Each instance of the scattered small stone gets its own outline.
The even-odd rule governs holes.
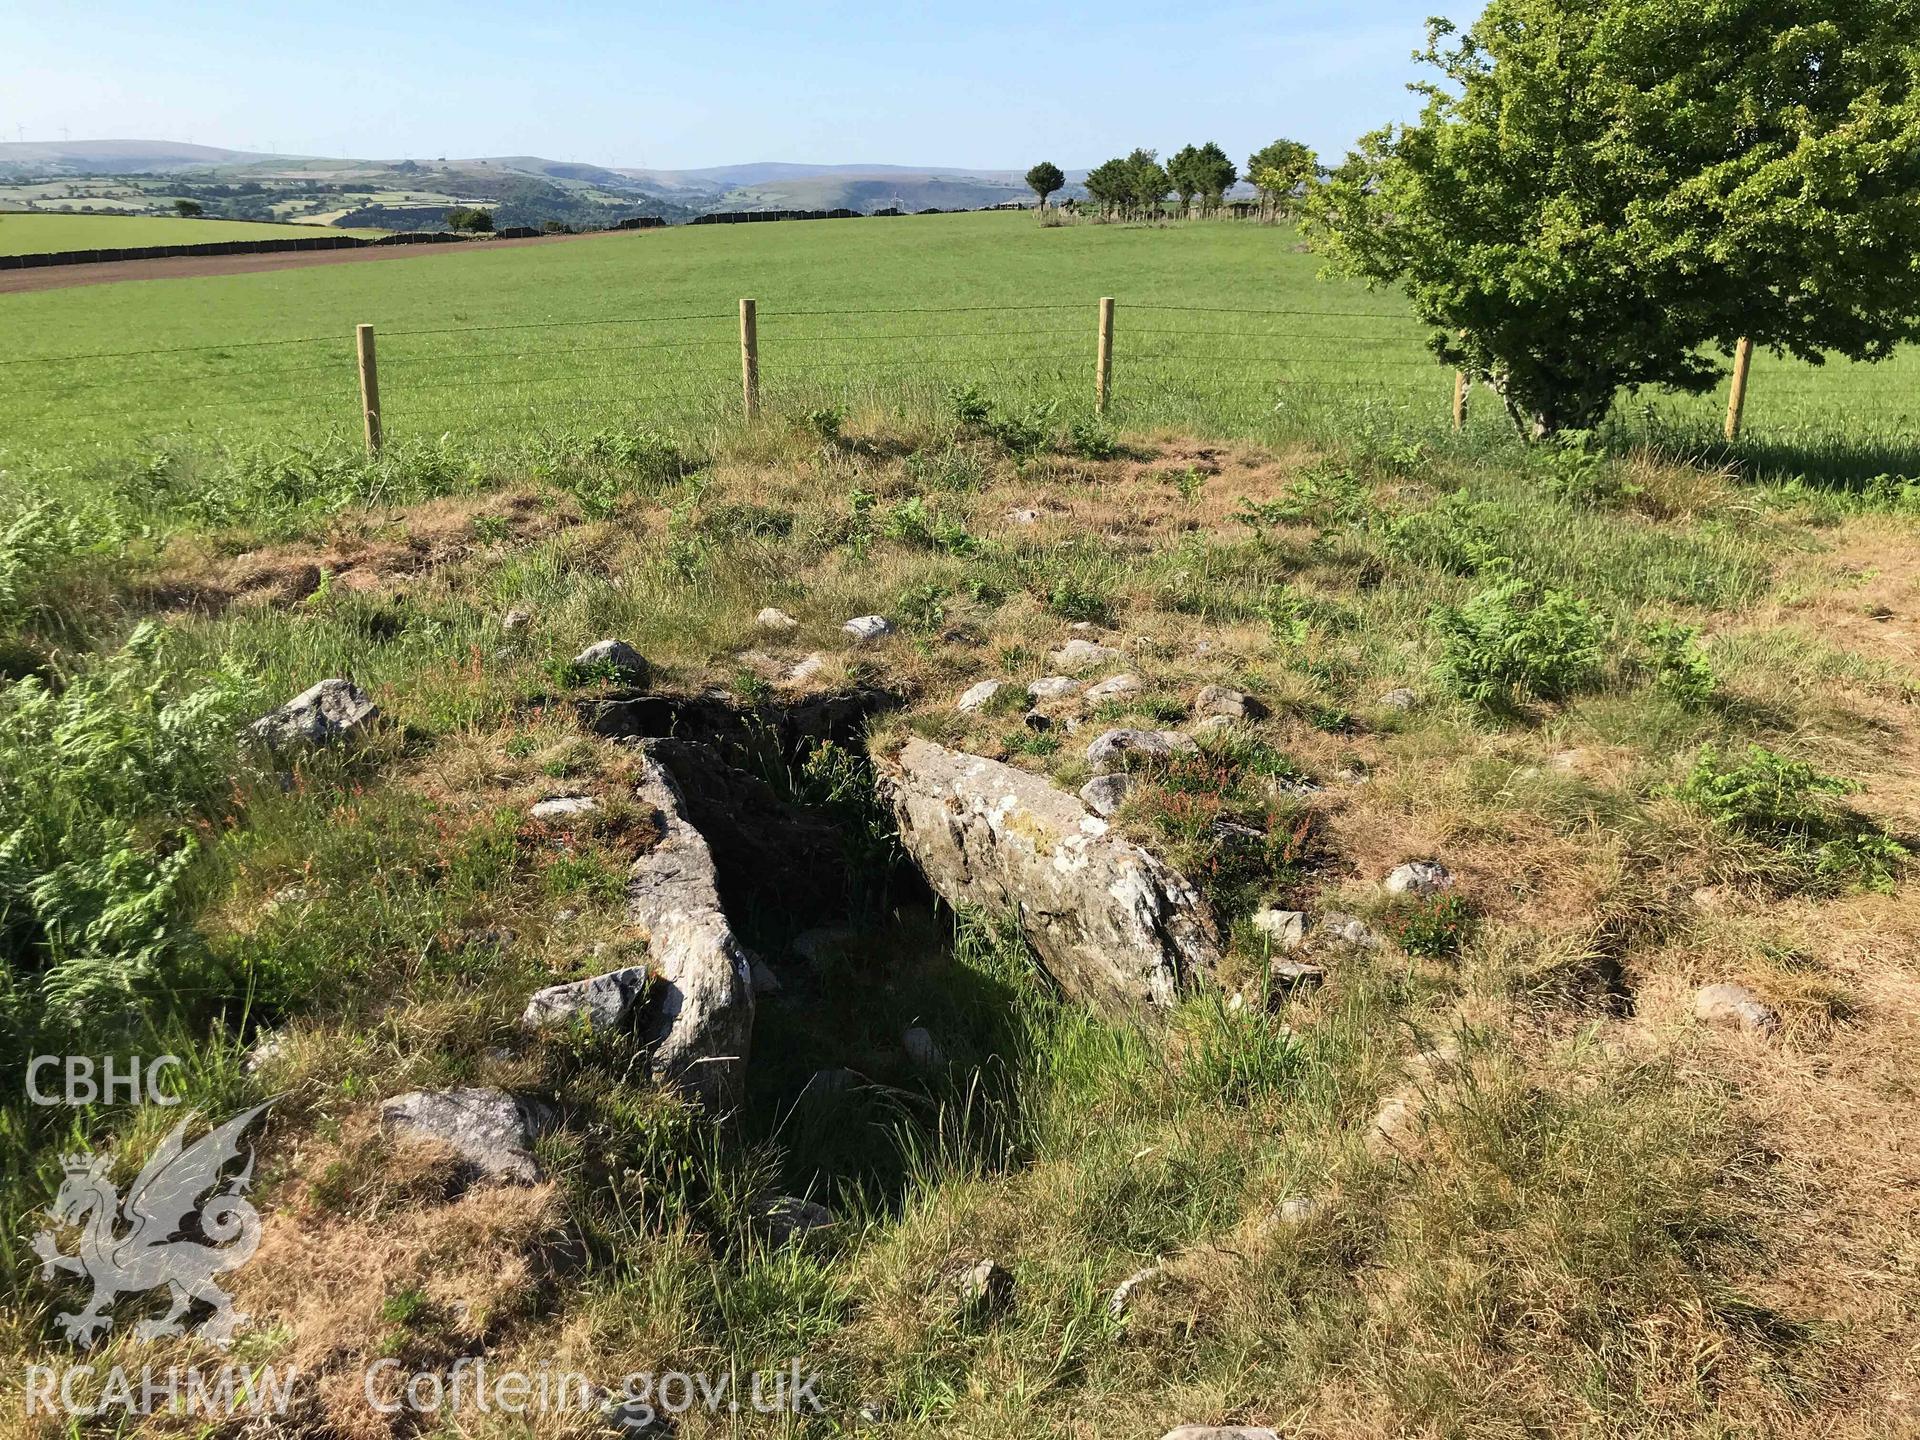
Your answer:
[[[1068,627],[1070,633],[1075,635],[1088,636],[1098,633],[1100,627],[1089,621],[1079,621],[1071,623]]]
[[[1128,672],[1100,681],[1086,689],[1084,700],[1095,704],[1136,694],[1144,690],[1144,683],[1138,675]]]
[[[917,1069],[923,1071],[937,1071],[946,1068],[946,1058],[944,1052],[925,1027],[915,1026],[904,1032],[902,1039],[903,1048],[910,1063]]]
[[[611,674],[619,682],[634,686],[647,685],[651,672],[650,663],[636,650],[623,640],[605,639],[588,646],[574,657],[573,664],[577,670]]]
[[[801,659],[786,672],[783,683],[790,686],[802,684],[814,678],[825,667],[825,659],[819,652],[813,652]]]
[[[285,705],[253,722],[248,732],[272,749],[281,750],[303,745],[325,745],[352,738],[364,732],[381,714],[367,695],[347,679],[333,678],[320,681]]]
[[[1318,935],[1328,943],[1345,945],[1361,949],[1377,948],[1380,942],[1375,932],[1358,918],[1341,912],[1327,912],[1320,917],[1316,930]]]
[[[578,918],[579,912],[576,907],[564,907],[554,912],[554,923],[560,925],[568,924]]]
[[[764,1226],[773,1245],[780,1246],[805,1238],[814,1231],[832,1227],[835,1222],[830,1211],[820,1204],[799,1197],[779,1196],[763,1203],[759,1208],[756,1218]]]
[[[1095,777],[1079,790],[1079,797],[1091,812],[1102,818],[1110,818],[1123,804],[1132,784],[1131,778],[1122,772]]]
[[[1322,1202],[1314,1197],[1306,1195],[1294,1195],[1284,1200],[1276,1211],[1276,1217],[1283,1223],[1290,1225],[1300,1225],[1313,1218],[1322,1209]]]
[[[756,996],[774,995],[782,992],[784,987],[776,972],[761,958],[756,955],[749,959],[749,974],[752,988]]]
[[[951,1283],[964,1311],[973,1316],[983,1316],[997,1313],[1007,1308],[1013,1300],[1016,1286],[1013,1274],[993,1259],[984,1259],[957,1269]]]
[[[1057,668],[1078,670],[1091,668],[1116,662],[1123,658],[1122,652],[1112,647],[1103,645],[1081,638],[1073,638],[1058,649],[1050,652],[1050,660]]]
[[[1036,508],[1017,508],[1008,512],[1006,517],[1010,523],[1021,526],[1031,526],[1039,522],[1042,513]]]
[[[1052,718],[1037,708],[1026,712],[1023,717],[1023,722],[1028,729],[1038,733],[1043,733],[1051,729],[1053,723]]]
[[[531,622],[532,616],[529,611],[521,609],[509,609],[502,617],[501,626],[504,631],[510,633],[526,628]]]
[[[521,1017],[522,1027],[531,1030],[565,1027],[581,1022],[597,1034],[616,1030],[628,1020],[647,987],[648,973],[644,967],[630,967],[583,980],[547,987],[531,995]]]
[[[1308,918],[1305,912],[1263,908],[1253,914],[1250,922],[1255,931],[1267,938],[1278,949],[1291,952],[1304,945]]]
[[[1415,1100],[1406,1096],[1394,1095],[1387,1098],[1378,1109],[1369,1127],[1366,1139],[1368,1149],[1377,1155],[1402,1150],[1412,1138],[1420,1123]]]
[[[1127,1277],[1117,1285],[1110,1297],[1107,1308],[1110,1317],[1116,1320],[1123,1318],[1130,1305],[1133,1295],[1140,1287],[1160,1274],[1161,1266],[1157,1264],[1137,1271]]]
[[[767,607],[759,611],[755,620],[756,627],[762,631],[772,635],[783,637],[793,634],[799,627],[799,622],[785,611],[775,607]]]
[[[545,1104],[494,1089],[464,1088],[445,1091],[412,1092],[386,1100],[381,1109],[381,1126],[387,1132],[409,1138],[445,1142],[481,1178],[504,1183],[535,1184],[541,1172],[532,1152],[534,1137],[553,1123],[553,1114]]]
[[[1200,690],[1194,698],[1192,709],[1195,716],[1218,716],[1233,720],[1258,720],[1268,713],[1267,707],[1259,700],[1242,692],[1218,685],[1208,685]]]
[[[1413,690],[1406,688],[1396,688],[1381,695],[1376,702],[1379,708],[1397,711],[1410,711],[1418,705],[1418,696]]]
[[[982,680],[968,689],[956,700],[955,709],[961,713],[971,714],[979,712],[992,702],[1004,687],[1002,682],[996,679]]]
[[[1269,779],[1267,787],[1269,795],[1280,796],[1307,797],[1323,793],[1324,787],[1311,779],[1299,776],[1277,776]]]
[[[865,615],[849,620],[840,628],[858,643],[870,643],[894,634],[894,625],[884,617],[877,615]]]
[[[262,1032],[243,1059],[242,1068],[244,1073],[253,1074],[280,1059],[286,1052],[286,1043],[283,1035],[273,1032]]]
[[[1429,897],[1451,888],[1453,882],[1451,874],[1443,865],[1428,861],[1415,861],[1400,865],[1390,872],[1383,882],[1385,890],[1390,894]]]
[[[1211,737],[1240,727],[1242,722],[1228,716],[1220,715],[1204,716],[1189,727],[1189,733],[1196,737]]]
[[[1197,748],[1191,738],[1178,732],[1121,728],[1107,731],[1090,744],[1085,756],[1098,774],[1123,768],[1136,758],[1167,759],[1177,751],[1190,751]]]
[[[1027,691],[1030,698],[1036,702],[1066,696],[1079,690],[1085,682],[1070,677],[1057,675],[1038,678],[1029,684]]]
[[[530,818],[537,821],[548,822],[580,818],[597,813],[601,808],[598,800],[591,796],[576,796],[551,797],[536,804],[529,811]]]
[[[1322,967],[1289,957],[1271,959],[1268,968],[1270,991],[1283,992],[1294,989],[1316,986],[1324,980],[1326,972]]]
[[[1695,993],[1694,1014],[1703,1023],[1734,1027],[1753,1034],[1770,1034],[1779,1027],[1779,1015],[1756,992],[1738,983],[1725,982],[1704,986]]]
[[[1187,1424],[1177,1427],[1164,1435],[1160,1440],[1281,1440],[1276,1431],[1268,1427],[1236,1426],[1219,1427]]]
[[[306,885],[295,884],[284,887],[273,893],[263,908],[270,913],[286,906],[306,903],[310,898],[310,890]]]
[[[854,932],[848,929],[835,927],[821,927],[807,930],[794,937],[791,943],[792,954],[808,964],[818,964],[844,950],[848,942],[854,938]]]

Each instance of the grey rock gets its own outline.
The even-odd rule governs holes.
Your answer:
[[[1779,1016],[1756,992],[1738,983],[1724,982],[1703,987],[1696,992],[1694,1004],[1695,1017],[1704,1023],[1737,1028],[1752,1034],[1770,1034],[1778,1028]]]
[[[650,1007],[652,1021],[646,1034],[653,1072],[716,1113],[738,1109],[755,1011],[749,961],[720,904],[714,862],[706,841],[688,819],[684,797],[674,779],[654,756],[645,754],[635,795],[640,805],[653,811],[661,838],[631,869],[627,894],[630,919],[647,937],[659,1003]]]
[[[774,636],[789,636],[798,629],[799,622],[785,611],[775,607],[765,607],[757,613],[755,622],[758,629]]]
[[[385,1101],[380,1114],[383,1131],[401,1138],[440,1141],[450,1146],[479,1178],[504,1183],[535,1184],[541,1177],[532,1149],[535,1137],[553,1124],[553,1112],[543,1103],[487,1088],[464,1088],[455,1090],[411,1092]]]
[[[884,617],[877,615],[866,615],[851,619],[840,628],[858,643],[870,643],[894,634],[894,625]]]
[[[1079,797],[1089,810],[1101,818],[1109,818],[1121,808],[1132,786],[1132,778],[1122,772],[1095,777],[1080,789]]]
[[[1254,930],[1269,940],[1278,950],[1291,951],[1300,948],[1305,942],[1308,918],[1304,912],[1263,908],[1253,914],[1250,922]]]
[[[1288,957],[1274,959],[1269,963],[1268,972],[1271,992],[1280,992],[1317,985],[1324,980],[1326,972],[1322,967]]]
[[[1036,508],[1017,508],[1008,512],[1006,517],[1010,523],[1020,526],[1031,526],[1039,522],[1042,513]]]
[[[1141,692],[1145,685],[1137,674],[1126,672],[1098,682],[1088,688],[1084,697],[1087,702],[1097,704],[1105,701],[1124,698]]]
[[[1249,1426],[1209,1426],[1188,1424],[1177,1427],[1164,1435],[1160,1440],[1281,1440],[1277,1433],[1272,1428]]]
[[[814,1071],[802,1088],[801,1099],[812,1101],[820,1101],[844,1095],[860,1084],[860,1078],[853,1070],[842,1067]]]
[[[970,714],[979,712],[992,702],[1004,687],[1002,682],[996,679],[987,679],[979,682],[968,688],[956,701],[955,708],[958,712]]]
[[[1116,1320],[1123,1318],[1130,1306],[1134,1295],[1141,1287],[1155,1278],[1160,1274],[1162,1267],[1156,1264],[1137,1271],[1122,1280],[1110,1295],[1107,1308],[1110,1317]]]
[[[1307,797],[1322,793],[1324,787],[1311,779],[1295,776],[1280,776],[1271,778],[1267,785],[1268,794],[1276,796]]]
[[[777,1196],[763,1203],[757,1209],[755,1218],[765,1229],[772,1244],[779,1246],[805,1238],[813,1232],[832,1227],[835,1223],[831,1212],[818,1203],[794,1196]]]
[[[1038,733],[1043,733],[1051,729],[1054,723],[1052,717],[1037,708],[1028,710],[1023,716],[1023,723],[1028,729]]]
[[[777,974],[763,959],[756,955],[749,958],[749,972],[751,985],[756,997],[779,994],[785,989]]]
[[[648,683],[651,673],[650,664],[638,651],[622,640],[605,639],[588,646],[574,657],[573,664],[577,669],[610,672],[615,679],[624,684],[642,686]]]
[[[1077,636],[1049,654],[1050,662],[1060,669],[1082,670],[1116,662],[1123,658],[1122,651]]]
[[[804,657],[790,668],[782,678],[782,683],[789,686],[797,686],[814,678],[825,666],[825,657],[816,651]]]
[[[583,1023],[598,1035],[617,1030],[627,1022],[647,988],[648,976],[645,967],[628,967],[591,978],[547,987],[531,995],[521,1017],[522,1027],[533,1030],[561,1028]]]
[[[958,1268],[952,1277],[951,1285],[962,1309],[972,1316],[981,1317],[1002,1312],[1012,1304],[1016,1288],[1015,1276],[993,1259],[983,1259]]]
[[[1192,704],[1192,713],[1197,716],[1218,716],[1233,720],[1258,720],[1268,714],[1268,708],[1259,700],[1242,692],[1220,685],[1207,685],[1197,693]]]
[[[532,617],[531,612],[523,609],[510,609],[503,614],[501,624],[503,631],[511,633],[525,628],[531,623]]]
[[[1341,912],[1327,912],[1321,915],[1315,928],[1316,941],[1326,944],[1362,949],[1378,948],[1380,941],[1374,931],[1358,918]]]
[[[917,1026],[904,1031],[902,1045],[909,1062],[918,1070],[929,1072],[943,1070],[947,1063],[945,1053],[926,1028]]]
[[[256,1038],[256,1042],[247,1052],[242,1063],[243,1073],[252,1074],[271,1066],[285,1055],[287,1048],[284,1036],[278,1033],[263,1032]]]
[[[1431,897],[1452,887],[1452,875],[1443,865],[1429,861],[1415,861],[1400,865],[1389,873],[1382,884],[1389,894]]]
[[[1017,920],[1045,967],[1065,988],[1116,1013],[1171,1004],[1190,979],[1213,973],[1222,953],[1215,923],[1194,887],[1161,860],[1116,835],[1075,798],[1040,776],[920,739],[909,739],[894,758],[880,762],[884,787],[905,847],[935,892],[956,908],[972,907]]]
[[[1284,1224],[1298,1226],[1313,1218],[1322,1208],[1322,1202],[1314,1197],[1306,1195],[1294,1195],[1284,1200],[1276,1211],[1276,1218]]]
[[[1211,715],[1200,718],[1189,727],[1189,733],[1195,737],[1209,737],[1240,728],[1243,722],[1224,715]]]
[[[1159,760],[1169,758],[1177,752],[1191,751],[1197,748],[1191,738],[1178,732],[1120,728],[1106,731],[1089,745],[1085,756],[1098,774],[1122,769],[1139,760]]]
[[[1031,682],[1026,689],[1031,700],[1038,701],[1063,697],[1081,689],[1085,682],[1068,676],[1046,676]]]
[[[554,913],[553,920],[556,925],[562,925],[570,923],[578,918],[580,911],[574,907],[563,907]]]
[[[274,750],[285,750],[303,746],[322,746],[356,738],[365,732],[381,714],[367,695],[347,679],[324,679],[276,710],[254,721],[248,732]]]
[[[1379,697],[1376,703],[1382,709],[1401,711],[1410,711],[1418,705],[1418,696],[1413,690],[1405,688],[1396,688],[1385,693]]]
[[[547,822],[581,818],[597,813],[601,808],[598,800],[588,796],[567,796],[546,799],[531,807],[528,814],[532,820]]]

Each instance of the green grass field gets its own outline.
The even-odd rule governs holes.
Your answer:
[[[0,255],[56,253],[77,250],[206,243],[277,238],[298,238],[325,232],[312,225],[302,225],[170,217],[9,213],[0,215]],[[344,233],[373,234],[378,232],[357,230]]]
[[[1323,279],[1292,231],[1247,225],[1039,228],[1028,215],[975,214],[890,220],[695,227],[532,248],[0,297],[15,341],[1,445],[18,459],[263,442],[305,446],[358,433],[353,325],[376,324],[388,435],[398,440],[442,437],[476,449],[565,428],[688,427],[732,415],[739,403],[736,300],[758,298],[762,380],[772,410],[827,404],[909,409],[967,382],[1018,408],[1058,403],[1062,420],[1091,407],[1096,298],[1118,297],[1114,422],[1262,438],[1350,429],[1418,436],[1444,435],[1452,386],[1396,297]],[[1749,410],[1750,442],[1777,452],[1907,454],[1920,436],[1920,364],[1911,353],[1882,366],[1812,368],[1758,357]],[[1620,423],[1694,446],[1708,443],[1724,410],[1722,395],[1623,404]],[[1508,427],[1489,396],[1472,407],[1471,431],[1498,440]]]

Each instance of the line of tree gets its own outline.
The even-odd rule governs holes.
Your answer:
[[[1209,141],[1199,145],[1187,144],[1162,165],[1157,150],[1141,148],[1107,161],[1089,171],[1084,182],[1090,200],[1103,219],[1149,219],[1165,217],[1169,195],[1177,201],[1176,216],[1213,215],[1225,205],[1227,194],[1243,175],[1219,143]],[[1280,139],[1252,153],[1243,176],[1259,191],[1262,212],[1272,219],[1292,211],[1320,174],[1315,151],[1296,141]],[[1026,183],[1036,194],[1044,220],[1048,198],[1066,185],[1064,173],[1053,162],[1041,162],[1027,172]]]

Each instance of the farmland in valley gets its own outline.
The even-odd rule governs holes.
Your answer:
[[[305,225],[150,216],[0,213],[0,254],[13,255],[286,238],[303,238],[341,233],[368,235],[379,233],[371,230],[336,231],[309,224]]]

